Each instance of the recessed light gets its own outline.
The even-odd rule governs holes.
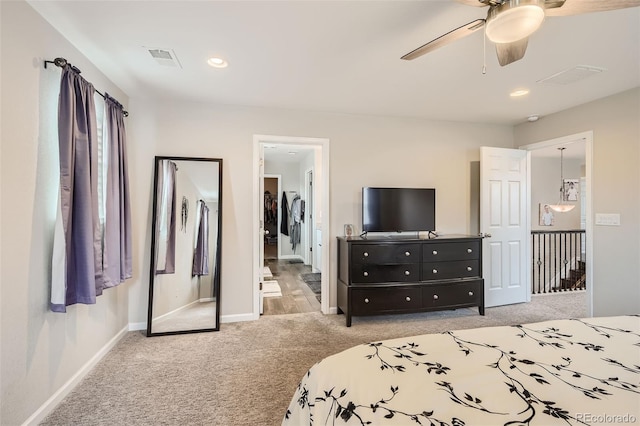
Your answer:
[[[527,117],[527,121],[532,122],[538,121],[540,117],[537,115],[531,115]]]
[[[510,96],[513,97],[520,97],[528,94],[530,90],[526,89],[517,89],[510,93]]]
[[[219,57],[212,57],[207,60],[208,64],[213,67],[218,68],[225,68],[228,66],[228,62],[225,60]]]

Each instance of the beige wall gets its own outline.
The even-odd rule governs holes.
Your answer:
[[[60,80],[60,69],[54,66],[44,69],[42,60],[59,56],[66,57],[82,70],[82,74],[100,90],[107,91],[126,106],[128,98],[25,3],[1,1],[0,5],[1,23],[1,105],[2,111],[0,185],[2,206],[0,224],[0,306],[1,362],[0,425],[19,425],[36,411],[119,333],[126,329],[128,321],[127,283],[105,291],[95,305],[76,305],[68,308],[68,313],[52,313],[48,307],[53,225],[55,218],[58,176],[56,135],[50,129],[57,116],[57,88]],[[141,269],[136,269],[134,273],[137,280]],[[134,250],[139,248],[139,242],[134,240]]]
[[[593,175],[591,191],[593,203],[592,220],[597,213],[618,213],[621,217],[621,226],[593,226],[593,315],[598,316],[624,314],[637,314],[640,310],[640,104],[640,88],[628,91],[545,117],[537,122],[519,125],[515,129],[515,138],[517,146],[553,139],[593,130]]]
[[[366,186],[421,186],[437,188],[437,225],[441,233],[470,233],[470,163],[479,160],[479,146],[484,145],[510,147],[514,145],[511,127],[409,119],[235,107],[219,107],[190,103],[147,101],[133,98],[130,103],[132,114],[128,131],[135,144],[136,167],[134,173],[136,200],[134,211],[140,226],[135,229],[137,239],[148,245],[150,232],[149,217],[150,195],[153,155],[199,156],[223,158],[224,164],[221,299],[222,318],[250,317],[253,309],[252,263],[253,243],[253,134],[324,138],[330,139],[330,257],[335,257],[335,237],[343,234],[343,224],[351,223],[361,230],[361,187]],[[144,278],[130,286],[130,321],[134,323],[145,321],[148,280]],[[335,307],[335,262],[330,262],[330,305]],[[148,248],[141,248],[137,270],[147,270]]]

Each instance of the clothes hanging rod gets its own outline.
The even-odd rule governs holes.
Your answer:
[[[44,62],[44,68],[46,69],[48,64],[53,64],[61,68],[67,65],[69,65],[73,70],[79,74],[82,72],[70,63],[64,58],[58,57],[52,61],[46,60]],[[118,103],[123,112],[123,114],[126,118],[129,114],[128,111],[124,110],[123,106],[119,103],[116,99],[109,96],[113,100]],[[105,100],[107,96],[98,90],[94,88],[95,92],[99,94]]]

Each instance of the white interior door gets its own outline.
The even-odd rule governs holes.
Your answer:
[[[485,281],[485,306],[490,307],[525,302],[530,299],[528,280],[528,257],[529,209],[527,184],[528,180],[527,166],[529,153],[524,150],[487,147],[481,147],[480,178],[480,232],[485,235],[483,242],[483,277]]]
[[[265,234],[264,213],[264,149],[263,144],[260,144],[259,149],[259,188],[258,192],[259,196],[259,222],[258,226],[259,242],[258,276],[259,302],[259,313],[263,314],[263,302],[262,285],[264,281],[264,238]]]
[[[313,179],[313,170],[307,170],[305,174],[306,186],[306,198],[305,215],[306,249],[305,264],[311,265],[312,271],[316,270],[315,258],[313,254],[315,244],[314,225],[314,214],[313,216],[314,202]]]

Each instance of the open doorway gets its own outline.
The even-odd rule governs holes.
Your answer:
[[[593,135],[591,131],[528,145],[520,147],[531,152],[530,177],[531,234],[532,264],[530,271],[530,288],[533,295],[567,294],[576,291],[583,291],[586,295],[585,316],[591,316],[593,287],[592,276],[593,255],[592,245],[591,194],[592,149]],[[572,210],[565,212],[554,211],[550,206],[562,203],[575,206]],[[571,192],[560,190],[574,185]]]
[[[257,225],[255,229],[257,255],[254,264],[255,291],[253,308],[258,307],[259,314],[282,314],[321,311],[327,313],[329,308],[327,249],[329,244],[322,241],[329,232],[322,232],[328,228],[328,194],[322,188],[328,188],[328,175],[321,173],[328,168],[328,139],[263,136],[254,136],[254,157],[256,161],[255,175],[257,183],[256,204]],[[275,185],[271,178],[278,179],[279,185],[274,196]],[[276,212],[277,220],[268,210]]]

